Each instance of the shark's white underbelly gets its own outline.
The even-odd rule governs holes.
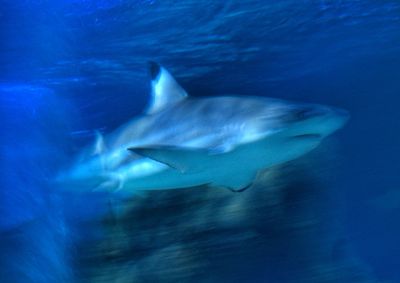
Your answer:
[[[227,153],[207,156],[206,159],[202,158],[199,161],[194,158],[190,160],[197,169],[194,171],[183,172],[153,160],[146,158],[138,160],[135,164],[129,164],[117,171],[122,181],[122,188],[130,191],[141,190],[153,190],[183,188],[205,185],[228,187],[234,189],[240,189],[247,186],[252,183],[255,178],[258,171],[296,158],[315,147],[319,142],[316,140],[308,140],[303,141],[288,139],[280,134],[269,138],[240,146],[236,149]]]
[[[197,169],[194,171],[183,172],[178,169],[171,168],[164,164],[145,158],[139,160],[133,164],[128,164],[115,171],[117,176],[121,181],[121,189],[130,191],[149,190],[174,189],[191,187],[205,185],[227,187],[234,189],[240,189],[247,186],[252,182],[256,175],[258,170],[262,169],[266,165],[266,160],[263,155],[253,149],[251,150],[244,149],[221,155],[209,156],[202,166],[196,165]],[[198,161],[193,160],[194,164]]]

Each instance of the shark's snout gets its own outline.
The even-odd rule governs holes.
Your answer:
[[[327,111],[326,118],[326,122],[325,122],[330,128],[326,134],[328,135],[343,127],[348,121],[350,119],[350,115],[348,111],[343,109],[337,108],[332,108],[332,107]]]
[[[285,119],[291,129],[289,134],[297,139],[301,138],[314,139],[321,139],[331,134],[342,127],[348,120],[350,116],[348,112],[342,109],[318,105],[303,105],[299,106],[297,105],[288,113]]]
[[[338,108],[329,107],[318,105],[306,105],[294,109],[290,114],[293,121],[302,121],[317,118],[324,118],[331,119],[331,118],[339,120],[344,123],[348,120],[350,115],[346,110]]]
[[[332,113],[330,114],[333,115],[338,119],[342,121],[343,125],[350,119],[350,113],[346,110],[338,108],[330,108]]]

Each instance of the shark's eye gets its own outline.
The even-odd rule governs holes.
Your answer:
[[[308,110],[304,109],[301,109],[297,111],[294,114],[295,118],[298,120],[302,120],[306,119],[308,115],[309,115]]]

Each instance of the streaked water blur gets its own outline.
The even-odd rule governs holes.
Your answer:
[[[233,1],[106,1],[6,1],[0,7],[0,72],[1,122],[0,259],[0,281],[5,283],[60,282],[399,282],[398,262],[400,229],[397,222],[400,211],[399,181],[397,161],[399,154],[398,108],[400,52],[400,3],[396,1]],[[348,109],[353,117],[349,125],[306,157],[262,173],[255,187],[242,193],[207,188],[145,193],[129,198],[101,193],[68,193],[51,186],[49,181],[59,169],[70,163],[82,147],[93,142],[97,131],[107,133],[142,111],[147,103],[149,87],[145,69],[147,60],[155,60],[167,65],[192,96],[212,96],[233,93],[265,96],[331,105]]]

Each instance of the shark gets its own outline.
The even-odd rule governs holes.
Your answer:
[[[199,97],[189,96],[167,69],[155,62],[149,62],[149,70],[151,82],[151,100],[145,112],[124,124],[108,135],[97,134],[96,142],[84,150],[70,167],[62,171],[56,178],[58,184],[71,189],[87,189],[113,192],[122,191],[128,194],[148,190],[162,190],[209,186],[226,188],[235,192],[243,191],[252,185],[260,171],[294,160],[316,148],[325,138],[344,126],[349,118],[349,113],[343,109],[310,103],[299,103],[261,96],[225,95],[221,96]]]

